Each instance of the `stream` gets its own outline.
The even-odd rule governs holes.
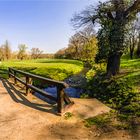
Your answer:
[[[79,88],[67,87],[69,88],[65,88],[64,92],[70,97],[76,98],[80,98],[80,96],[83,92],[83,90]],[[57,97],[57,88],[55,87],[50,87],[43,89],[45,91],[50,95],[54,97]],[[55,102],[51,100],[36,92],[35,91],[34,95],[43,100],[47,102],[52,104],[55,103]]]
[[[81,98],[79,97],[83,94],[81,93],[84,93],[84,88],[86,84],[86,80],[85,76],[82,76],[89,70],[88,68],[84,68],[79,74],[80,75],[74,75],[64,80],[64,82],[65,82],[71,87],[65,88],[64,92],[70,97],[75,98]],[[49,87],[42,89],[45,91],[50,95],[54,97],[57,97],[57,88],[54,86],[50,87]],[[38,94],[40,93],[35,93],[36,96],[45,101],[49,103],[55,103],[55,102],[47,98],[42,95]]]

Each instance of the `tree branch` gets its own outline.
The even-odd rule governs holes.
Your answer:
[[[140,12],[140,0],[135,0],[134,4],[130,7],[124,12],[124,17],[128,17],[131,13],[136,12],[136,14],[139,10]]]
[[[114,18],[111,12],[109,12],[111,11],[107,12],[107,16],[111,19],[115,19]]]

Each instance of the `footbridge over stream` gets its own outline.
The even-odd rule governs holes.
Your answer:
[[[64,89],[68,87],[69,85],[64,82],[54,80],[46,78],[19,70],[17,70],[13,68],[9,68],[9,79],[1,79],[0,84],[0,102],[1,106],[6,111],[6,108],[11,111],[16,109],[16,107],[18,111],[18,106],[23,105],[24,105],[24,108],[29,107],[38,111],[38,110],[44,112],[48,112],[54,115],[61,115],[65,113],[66,112],[72,112],[76,116],[82,118],[86,118],[94,116],[103,113],[107,112],[111,109],[106,106],[96,99],[90,99],[70,98],[64,91]],[[44,81],[41,83],[46,83],[49,85],[53,85],[57,87],[57,97],[52,96],[48,93],[41,89],[33,85],[32,82],[35,78],[36,79],[40,81]],[[55,102],[54,104],[50,104],[42,100],[35,96],[34,97],[34,92],[37,92],[47,98]],[[6,100],[2,100],[6,98],[8,99]],[[15,108],[11,107],[15,105]],[[1,98],[1,97],[5,97],[3,98]],[[19,103],[21,104],[16,104]],[[10,106],[7,105],[9,104]]]

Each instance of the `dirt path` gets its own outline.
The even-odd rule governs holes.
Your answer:
[[[99,136],[96,132],[98,132],[94,129],[90,129],[85,127],[82,121],[82,119],[88,117],[96,115],[110,110],[108,108],[97,100],[95,98],[94,100],[88,99],[84,100],[80,99],[75,99],[75,104],[71,110],[74,115],[74,116],[66,120],[64,116],[61,117],[56,115],[55,110],[55,106],[50,105],[43,101],[37,98],[32,95],[25,96],[21,93],[15,90],[15,89],[8,81],[4,80],[0,84],[0,140],[109,140],[107,139],[114,140],[127,140],[132,138],[130,137],[124,138],[123,132],[119,133],[109,134],[111,135],[104,134]]]

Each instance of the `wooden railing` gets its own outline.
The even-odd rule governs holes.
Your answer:
[[[30,73],[24,72],[20,70],[17,70],[13,68],[9,68],[9,79],[10,77],[14,78],[14,84],[17,84],[17,80],[18,81],[24,85],[25,85],[26,89],[26,96],[29,92],[29,88],[30,89],[50,99],[56,102],[57,103],[57,107],[58,113],[62,113],[65,109],[66,108],[72,105],[73,104],[75,103],[73,102],[72,102],[68,96],[64,91],[64,89],[68,87],[68,85],[67,84],[63,82],[50,79],[46,78],[36,75]],[[57,87],[57,98],[54,97],[48,94],[43,90],[33,85],[31,81],[35,80],[35,79],[48,84],[51,85],[53,85]],[[25,80],[22,79],[18,77],[18,74],[22,75],[22,77],[25,77]],[[65,102],[65,106],[64,104]]]

